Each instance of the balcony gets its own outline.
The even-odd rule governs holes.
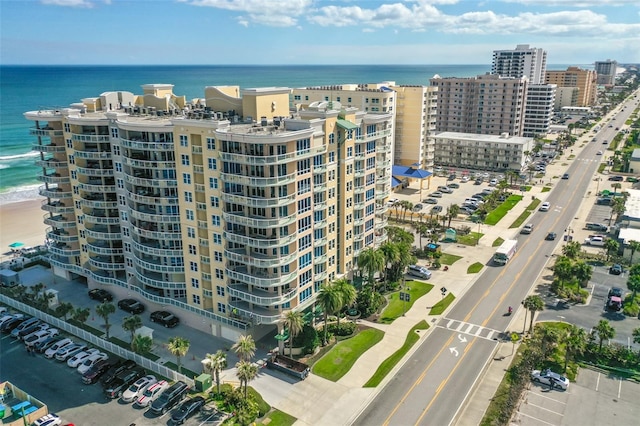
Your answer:
[[[314,247],[323,246],[327,244],[327,238],[325,237],[321,237],[323,238],[318,238],[314,239],[313,245]]]
[[[97,282],[102,284],[118,286],[128,288],[127,279],[126,275],[121,271],[109,271],[100,270],[94,271],[88,270],[89,275]]]
[[[90,213],[84,213],[84,219],[85,223],[94,224],[101,225],[99,224],[106,225],[116,225],[120,224],[120,219],[119,215],[111,216],[107,216],[103,214],[96,214],[92,212]]]
[[[288,245],[296,241],[298,236],[295,234],[279,237],[268,237],[260,235],[253,235],[245,236],[231,232],[225,231],[224,236],[227,241],[257,248],[275,248]]]
[[[101,209],[117,209],[117,201],[104,201],[101,199],[83,198],[81,202],[83,207],[87,207]]]
[[[95,168],[81,167],[77,167],[76,170],[79,175],[89,176],[106,177],[110,177],[114,176],[114,170],[111,168]]]
[[[110,141],[110,135],[103,135],[81,134],[71,134],[73,142],[98,143],[106,143]]]
[[[67,198],[73,197],[71,191],[65,191],[60,188],[55,187],[51,188],[47,188],[45,184],[39,188],[39,195],[43,196],[43,197],[60,199]]]
[[[154,287],[164,289],[187,289],[184,281],[175,282],[164,279],[163,274],[147,271],[139,270],[139,268],[135,268],[135,275],[138,280],[142,283]]]
[[[79,183],[77,187],[81,190],[89,192],[102,193],[115,193],[116,189],[115,185],[89,184],[91,183]]]
[[[54,241],[60,243],[72,243],[78,241],[78,237],[77,233],[70,234],[70,233],[61,229],[47,228],[46,233],[48,240]]]
[[[43,215],[43,222],[48,225],[52,226],[56,228],[67,229],[76,227],[76,223],[74,215],[69,215],[69,217],[62,215],[51,216],[48,214]]]
[[[359,177],[361,178],[365,176],[366,174],[366,170],[364,169],[357,169],[354,171],[354,175],[355,177]]]
[[[322,255],[313,257],[313,263],[314,265],[323,263],[327,261],[327,255],[325,254]]]
[[[64,144],[61,144],[57,145],[52,143],[50,144],[38,144],[32,145],[32,149],[33,151],[53,153],[63,153],[67,150]]]
[[[170,143],[164,142],[150,142],[135,140],[121,139],[121,144],[123,147],[141,150],[148,151],[169,151],[173,152],[174,148],[174,145],[171,141]]]
[[[122,236],[119,227],[111,226],[111,228],[116,228],[118,230],[112,229],[105,225],[96,225],[91,228],[86,228],[85,233],[87,237],[102,240],[118,241],[122,239]]]
[[[49,159],[40,160],[36,160],[34,165],[39,166],[45,168],[51,168],[64,169],[68,168],[68,162],[55,159],[56,158],[47,158]]]
[[[179,204],[179,199],[176,197],[168,197],[162,196],[159,192],[155,193],[151,191],[143,189],[138,189],[135,193],[127,190],[128,198],[134,202],[157,206],[162,205],[175,205]]]
[[[354,206],[354,209],[359,210],[361,210],[365,208],[366,204],[363,202],[355,202],[353,206]]]
[[[159,263],[162,262],[162,258],[157,256],[134,256],[133,259],[135,265],[145,269],[146,270],[161,273],[181,274],[184,273],[184,266],[175,266],[163,265]]]
[[[321,201],[323,202],[314,202],[313,206],[313,210],[315,211],[322,210],[326,209],[328,205],[326,201]]]
[[[287,205],[295,202],[296,196],[295,194],[288,196],[277,198],[269,198],[249,197],[238,194],[222,193],[221,195],[221,199],[226,202],[243,205],[250,207],[264,208],[269,207],[277,207]]]
[[[85,270],[81,266],[74,264],[70,263],[67,261],[62,261],[58,259],[53,256],[49,256],[48,261],[54,266],[61,269],[75,273],[81,275],[85,275]]]
[[[104,241],[96,240],[97,241],[88,242],[87,247],[90,253],[94,253],[100,255],[112,256],[115,255],[123,255],[123,247],[110,247],[108,243]]]
[[[389,159],[376,159],[376,167],[377,169],[389,167],[390,165],[391,164]]]
[[[327,221],[326,219],[324,220],[314,221],[313,224],[313,229],[317,229],[322,228],[327,226]]]
[[[288,175],[275,177],[257,177],[247,176],[225,173],[221,173],[220,176],[221,180],[226,183],[233,183],[263,188],[273,186],[286,185],[295,182],[296,178],[296,173],[292,173]]]
[[[80,249],[75,249],[68,245],[63,243],[56,243],[52,244],[48,244],[47,247],[48,251],[59,256],[65,257],[80,256]]]
[[[289,284],[297,279],[297,271],[283,275],[257,273],[249,274],[246,267],[238,266],[235,270],[228,268],[224,269],[228,278],[239,281],[246,284],[262,287],[274,287]]]
[[[323,192],[327,190],[327,186],[326,182],[324,183],[314,183],[313,186],[313,192],[315,193],[319,192]]]
[[[380,205],[382,204],[376,204],[376,208],[375,211],[376,215],[382,215],[386,213],[389,209],[389,208],[386,204]]]
[[[366,142],[377,139],[390,136],[392,133],[392,129],[388,128],[390,129],[385,129],[363,135],[358,136],[355,138],[356,142],[360,143],[361,142]]]
[[[64,213],[69,213],[73,214],[75,210],[73,205],[67,206],[60,201],[55,201],[51,202],[48,200],[43,200],[41,205],[41,209],[48,212],[61,214]]]
[[[143,213],[133,209],[131,209],[129,215],[131,217],[143,221],[147,222],[160,223],[180,223],[180,215],[155,214]]]
[[[157,231],[155,227],[148,226],[148,224],[146,228],[136,227],[135,225],[131,228],[134,235],[141,237],[148,238],[158,240],[181,240],[181,232]]]
[[[139,253],[141,258],[145,258],[149,256],[173,256],[182,257],[184,252],[181,248],[174,249],[164,248],[162,246],[166,247],[165,240],[159,241],[152,240],[152,241],[139,241],[133,240],[133,247],[136,252]]]
[[[112,152],[108,151],[89,150],[85,151],[79,150],[75,150],[74,155],[77,158],[83,159],[102,160],[112,160]]]
[[[126,182],[133,185],[146,187],[151,188],[172,188],[177,187],[177,179],[147,179],[143,178],[135,177],[125,174],[124,176]]]
[[[130,166],[134,168],[151,169],[175,169],[176,161],[163,161],[139,159],[124,157],[122,159],[123,164]]]
[[[327,165],[325,164],[314,164],[313,167],[313,173],[323,173],[327,171]]]
[[[89,264],[94,267],[99,269],[111,271],[120,270],[124,270],[125,268],[124,261],[123,257],[97,256],[95,257],[89,257]]]
[[[273,292],[255,289],[249,289],[249,286],[241,284],[232,284],[227,287],[229,295],[240,299],[247,302],[263,306],[271,306],[283,304],[289,302],[295,298],[297,294],[296,288],[288,289],[283,295],[278,295]]]
[[[64,134],[62,130],[55,130],[55,129],[48,127],[44,127],[46,128],[30,128],[29,130],[29,134],[33,136],[46,137],[62,137]]]
[[[324,146],[312,148],[304,152],[295,152],[278,155],[262,156],[251,154],[246,155],[241,153],[220,152],[220,158],[224,161],[240,164],[251,165],[257,165],[284,164],[292,161],[304,159],[319,154],[326,152],[326,147]]]
[[[272,256],[264,255],[254,252],[247,256],[245,249],[225,249],[224,253],[228,260],[239,262],[249,266],[252,266],[260,268],[273,268],[291,264],[298,257],[296,253],[283,256]]]
[[[279,218],[264,218],[260,216],[246,216],[242,214],[235,213],[223,212],[223,217],[226,222],[257,228],[262,228],[286,226],[295,222],[297,216],[293,215]]]
[[[257,306],[251,307],[247,301],[229,301],[229,307],[237,312],[238,316],[245,320],[258,325],[261,324],[276,324],[282,321],[281,312]]]

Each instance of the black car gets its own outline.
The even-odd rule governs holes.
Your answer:
[[[181,404],[179,408],[172,414],[172,420],[174,424],[182,424],[190,417],[202,409],[205,404],[205,399],[201,396],[197,396],[186,400],[186,401]]]
[[[609,272],[610,274],[617,275],[621,275],[623,271],[622,266],[618,264],[614,264],[610,267]]]
[[[2,326],[0,329],[3,333],[11,333],[12,331],[26,320],[26,318],[14,318],[10,320],[9,320],[2,324]]]
[[[140,302],[134,299],[123,299],[118,302],[118,307],[123,310],[129,313],[134,314],[138,314],[143,313],[145,309],[144,305]]]
[[[565,180],[569,179],[569,175],[568,173],[564,173],[562,176],[562,179]]]
[[[623,176],[615,175],[617,176],[610,176],[608,179],[608,181],[622,181],[624,180]]]
[[[111,381],[115,379],[118,374],[124,371],[132,369],[136,366],[135,362],[131,360],[120,360],[115,364],[106,372],[105,372],[100,381],[101,381],[102,386],[106,388],[110,385]]]
[[[163,414],[165,413],[179,403],[185,396],[189,389],[188,385],[182,381],[178,381],[166,390],[155,400],[151,403],[151,411],[156,414]]]
[[[555,232],[549,232],[546,237],[545,240],[551,241],[555,240],[555,239],[557,235]]]
[[[150,320],[155,323],[158,323],[168,328],[172,328],[178,325],[179,321],[178,317],[169,312],[165,311],[156,311],[150,314]]]
[[[611,296],[623,298],[622,297],[623,295],[623,291],[621,288],[615,287],[611,287],[608,293],[608,298],[613,297]]]
[[[138,369],[134,369],[132,370],[127,370],[123,371],[116,375],[114,379],[110,381],[109,386],[104,390],[106,397],[111,399],[120,398],[125,390],[133,383],[140,378],[144,376],[144,370]]]
[[[113,300],[113,296],[107,291],[103,289],[93,289],[88,292],[89,297],[92,299],[99,301],[103,303],[105,302],[109,302]]]
[[[111,367],[112,369],[113,364],[107,360],[102,360],[97,363],[88,370],[88,371],[84,373],[82,379],[83,383],[87,384],[91,384],[96,383]]]

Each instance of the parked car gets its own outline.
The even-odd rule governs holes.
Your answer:
[[[99,352],[92,355],[83,361],[77,368],[78,373],[84,374],[90,370],[94,366],[100,362],[108,359],[108,354],[101,352]]]
[[[144,305],[140,302],[134,299],[129,298],[127,299],[123,299],[118,302],[118,307],[123,310],[129,313],[134,314],[138,314],[143,313],[145,309]]]
[[[187,384],[181,381],[178,381],[170,387],[165,390],[158,398],[151,403],[151,411],[156,414],[164,414],[180,402],[186,394],[189,388]]]
[[[122,401],[128,403],[132,402],[142,395],[146,389],[156,383],[157,379],[152,375],[147,375],[139,379],[129,386],[127,390],[122,394]]]
[[[470,179],[470,177],[468,176],[464,176],[461,178],[461,182],[465,183],[469,181]]]
[[[457,183],[453,182],[447,184],[447,187],[453,189],[457,189],[461,186]],[[465,182],[469,180],[469,178],[468,177],[464,177],[460,180],[463,182]],[[463,179],[467,178],[466,179],[466,180]]]
[[[130,370],[126,370],[119,373],[114,379],[110,381],[108,386],[105,388],[104,392],[107,398],[113,399],[121,397],[128,387],[141,377],[143,376],[145,370],[137,369]]]
[[[47,324],[43,322],[39,322],[29,327],[27,327],[23,329],[16,334],[14,336],[14,332],[17,330],[12,331],[12,336],[18,339],[18,340],[22,340],[29,335],[37,331],[44,330],[45,330],[51,327]]]
[[[549,211],[550,207],[550,203],[549,202],[545,202],[543,203],[542,203],[539,209],[539,211],[545,212]]]
[[[623,269],[621,265],[617,264],[613,264],[609,269],[609,273],[615,275],[621,275],[623,271]]]
[[[103,289],[93,289],[88,292],[89,297],[94,300],[96,300],[103,303],[105,302],[109,302],[113,300],[113,296],[107,291]]]
[[[156,311],[150,314],[150,320],[155,323],[158,323],[168,328],[173,328],[179,324],[179,318],[167,311]]]
[[[94,348],[79,352],[74,355],[67,360],[67,364],[69,367],[76,368],[80,365],[87,359],[91,356],[100,352],[99,349]]]
[[[613,297],[618,297],[622,298],[624,292],[622,288],[616,287],[611,287],[608,292],[608,298]]]
[[[40,342],[33,345],[33,349],[36,353],[40,353],[42,354],[48,349],[56,343],[63,339],[62,337],[58,336],[52,336]]]
[[[450,174],[448,177],[448,181],[452,181],[456,179],[456,175],[454,174]]]
[[[435,198],[441,198],[443,197],[443,193],[439,191],[435,191],[430,194],[430,197]]]
[[[32,423],[32,426],[57,426],[62,424],[62,421],[58,415],[54,413],[50,413],[36,420]]]
[[[172,420],[174,424],[182,425],[188,418],[192,416],[196,413],[200,411],[205,404],[205,399],[201,396],[195,396],[197,397],[190,398],[183,402],[180,406],[172,415]]]
[[[422,210],[424,206],[421,204],[420,203],[416,204],[413,208],[413,211],[416,212],[418,212]]]
[[[135,404],[143,408],[149,406],[153,401],[159,397],[161,393],[169,387],[169,382],[162,380],[153,384],[144,391],[141,396],[138,397]]]
[[[5,313],[1,318],[0,316],[0,330],[4,324],[9,321],[12,320],[19,318],[23,318],[24,316],[21,314],[9,314]]]
[[[590,236],[584,240],[586,245],[603,247],[605,244],[606,237],[595,235],[597,236]]]
[[[438,205],[434,206],[430,209],[431,214],[437,214],[441,212],[442,212],[443,208],[442,206]]]
[[[390,198],[387,202],[387,206],[391,207],[392,206],[398,202],[399,200],[396,198]]]
[[[453,193],[453,189],[452,189],[447,186],[438,186],[437,189],[440,192],[450,194],[448,193]]]
[[[531,380],[538,383],[545,384],[552,386],[559,389],[566,390],[569,385],[569,381],[567,378],[548,369],[543,371],[537,370],[533,370],[531,373]]]
[[[74,343],[70,338],[65,338],[50,346],[44,353],[45,357],[49,359],[54,358],[58,350],[59,350],[69,345],[75,344]]]
[[[26,346],[33,348],[37,344],[48,339],[56,336],[59,334],[59,330],[52,328],[47,328],[49,329],[41,330],[37,331],[24,338],[24,342]]]
[[[545,238],[545,240],[552,241],[556,239],[557,235],[555,232],[549,232]]]
[[[498,180],[496,179],[492,179],[491,181],[490,179],[489,185],[492,186],[496,186],[498,184]]]
[[[599,155],[597,156],[603,155],[603,152],[599,150],[600,151],[597,151],[596,155]]]
[[[609,197],[601,197],[597,199],[596,204],[599,205],[612,205],[613,201],[613,198]]]
[[[474,181],[474,185],[481,185],[483,183],[483,179],[477,179]]]
[[[623,176],[615,175],[614,176],[610,176],[608,179],[608,181],[622,181],[624,180]]]
[[[78,344],[69,345],[57,351],[55,357],[56,360],[62,362],[66,361],[73,356],[79,352],[84,351],[88,349],[88,347],[82,343],[76,343]]]
[[[25,318],[15,317],[4,322],[0,328],[0,332],[1,331],[8,334],[10,333],[25,321]]]
[[[32,317],[32,318],[27,319],[20,324],[11,331],[11,336],[17,338],[17,337],[20,332],[21,331],[39,323],[40,323],[40,320],[36,318]]]
[[[534,228],[533,224],[529,223],[523,227],[520,233],[523,234],[531,234]]]
[[[88,371],[83,374],[82,379],[83,383],[87,384],[91,384],[95,383],[104,376],[105,373],[112,368],[113,364],[107,360],[103,360],[98,362],[91,367]]]
[[[101,379],[101,384],[105,387],[109,386],[110,381],[111,381],[120,373],[126,370],[133,369],[137,365],[134,361],[130,360],[120,360],[112,366],[107,372],[105,372]]]
[[[417,265],[410,265],[407,269],[407,273],[412,276],[414,276],[425,279],[430,279],[432,274],[431,273],[426,267]]]
[[[437,204],[438,202],[439,201],[435,198],[427,198],[422,201],[422,202],[428,204]]]
[[[588,230],[590,230],[602,232],[607,232],[609,228],[608,227],[607,225],[596,223],[586,223],[585,228]]]

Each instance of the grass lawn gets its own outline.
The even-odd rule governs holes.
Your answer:
[[[543,193],[551,191],[551,187],[547,186],[544,186],[541,191],[541,193]]]
[[[494,225],[498,223],[517,203],[523,199],[523,196],[519,195],[511,195],[501,204],[495,209],[488,214],[485,219],[484,223],[490,225]]]
[[[469,234],[462,236],[457,236],[457,243],[468,246],[476,246],[479,240],[484,234],[476,232],[470,232]]]
[[[605,163],[601,163],[598,167],[598,173],[602,173],[606,167],[608,165]]]
[[[420,336],[415,330],[425,330],[429,328],[429,326],[424,319],[414,326],[408,333],[403,346],[382,362],[372,377],[365,383],[363,387],[376,387],[406,354],[415,343],[419,340]]]
[[[269,412],[265,418],[260,424],[267,424],[270,426],[290,426],[294,424],[298,419],[288,414],[274,408],[271,412]]]
[[[468,267],[467,271],[467,275],[468,274],[478,273],[484,266],[482,263],[478,262],[476,262]]]
[[[410,295],[410,301],[407,302],[399,300],[400,290],[389,295],[389,302],[381,314],[379,321],[380,323],[387,324],[391,323],[396,319],[402,316],[403,312],[409,311],[416,300],[429,292],[433,287],[433,285],[418,281],[409,281],[404,284],[411,290],[407,290]]]
[[[505,240],[500,237],[499,237],[492,243],[492,247],[499,247],[504,241]]]
[[[315,374],[331,381],[335,382],[346,374],[361,355],[380,341],[384,337],[384,332],[378,329],[370,328],[359,333],[354,337],[337,343],[327,354],[314,364],[312,371]]]
[[[523,213],[510,225],[509,229],[520,227],[527,219],[537,208],[541,201],[540,200],[536,198],[529,205]]]
[[[453,254],[442,253],[440,258],[439,259],[440,263],[446,265],[451,265],[462,258],[462,256],[452,255]]]
[[[429,313],[429,315],[439,315],[452,303],[455,298],[452,293],[448,293],[442,300],[434,305],[431,309]]]

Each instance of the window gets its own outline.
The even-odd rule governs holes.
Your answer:
[[[349,158],[353,157],[353,147],[347,147],[347,150],[346,157]]]
[[[211,170],[217,170],[217,160],[213,158],[208,158],[208,168]]]
[[[214,233],[213,236],[213,240],[214,244],[222,245],[222,241],[221,234]]]
[[[183,173],[183,183],[187,184],[191,184],[191,175],[188,173]]]
[[[188,246],[189,254],[194,255],[198,254],[197,253],[197,249],[195,245],[189,244]]]
[[[224,279],[224,271],[221,269],[215,269],[215,274],[216,278],[221,280]]]
[[[300,269],[307,267],[311,264],[311,259],[312,255],[311,253],[307,253],[303,255],[299,258]]]
[[[122,172],[122,164],[118,162],[117,162],[113,165],[115,165],[115,170],[118,172]]]
[[[218,189],[218,179],[216,178],[209,178],[209,187],[212,189]]]
[[[198,270],[198,266],[197,262],[190,261],[190,270],[194,272],[197,272]]]
[[[200,302],[200,297],[201,296],[193,294],[195,295],[192,295],[192,299],[194,304],[198,304],[199,306]]]
[[[298,250],[301,251],[307,248],[311,247],[311,235],[308,235],[301,237],[298,242]]]
[[[218,208],[220,203],[219,202],[219,198],[217,197],[210,197],[210,199],[211,207],[215,207]]]
[[[217,308],[218,312],[223,313],[221,314],[226,314],[226,305],[223,303],[218,302],[217,304]]]
[[[311,218],[312,217],[308,216],[298,220],[298,232],[301,232],[311,228]]]
[[[181,161],[182,165],[187,166],[191,165],[190,164],[190,160],[189,155],[183,154],[181,156]]]
[[[187,234],[189,238],[195,238],[195,229],[191,227],[187,227]]]
[[[308,152],[310,149],[310,139],[306,138],[307,139],[303,139],[296,141],[296,149],[297,153],[301,153]]]
[[[297,162],[297,174],[299,175],[307,173],[311,172],[310,171],[310,166],[311,164],[310,159],[306,159]]]
[[[193,288],[199,288],[199,280],[195,278],[191,278],[191,284]]]
[[[218,262],[222,262],[223,260],[223,256],[222,252],[214,251],[214,260]]]
[[[208,150],[215,150],[216,148],[216,142],[214,138],[207,138],[206,141]]]
[[[194,214],[193,210],[187,209],[186,210],[186,219],[189,220],[193,221],[194,219]]]
[[[312,287],[310,287],[304,290],[299,293],[299,301],[302,302],[311,297],[312,293]]]
[[[303,213],[310,210],[311,208],[311,199],[312,198],[308,197],[298,201],[298,214]]]
[[[185,191],[184,194],[184,198],[186,202],[191,202],[193,201],[193,197],[191,192],[187,191]]]
[[[306,178],[304,179],[298,180],[297,185],[297,191],[298,195],[304,194],[305,193],[310,192],[311,188],[311,180],[310,178]]]
[[[212,218],[212,225],[216,226],[220,226],[221,220],[220,221],[220,216],[216,215],[212,215],[211,220]]]
[[[183,147],[187,147],[188,145],[188,139],[187,135],[181,135],[179,136],[180,146]]]
[[[224,297],[225,295],[225,287],[221,286],[216,286],[216,294],[219,296]]]
[[[118,138],[118,129],[116,128],[111,128],[111,137],[114,138]],[[118,153],[117,155],[119,155]]]

